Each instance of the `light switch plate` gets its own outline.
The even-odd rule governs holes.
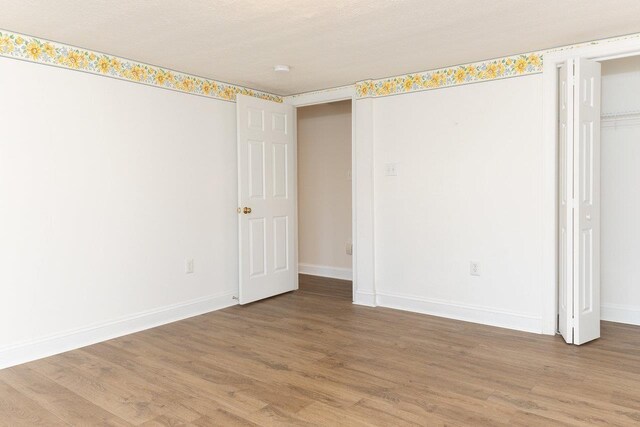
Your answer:
[[[397,176],[398,174],[398,168],[397,163],[386,163],[385,166],[385,176]]]
[[[194,273],[194,260],[192,259],[187,259],[185,262],[185,272],[186,274],[190,274]]]
[[[470,263],[470,275],[475,276],[480,276],[480,265],[478,262],[472,261]]]

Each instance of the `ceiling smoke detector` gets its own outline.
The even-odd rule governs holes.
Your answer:
[[[288,72],[290,71],[290,67],[287,65],[275,65],[274,67],[274,71],[277,72]]]

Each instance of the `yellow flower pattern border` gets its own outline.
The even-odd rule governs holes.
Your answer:
[[[455,86],[477,82],[493,80],[538,73],[543,71],[543,57],[541,51],[523,54],[451,67],[375,80],[367,80],[356,83],[356,94],[357,98],[378,97]]]
[[[400,75],[386,78],[356,82],[356,98],[380,97],[461,85],[485,81],[543,73],[543,58],[545,54],[566,50],[576,49],[585,46],[603,44],[618,41],[640,38],[640,32],[626,35],[591,41],[544,50],[460,65],[410,74]]]
[[[200,77],[111,55],[96,52],[0,29],[0,57],[12,58],[86,72],[202,96],[228,101],[235,101],[237,95],[242,94],[277,102],[283,102],[283,97],[273,94]],[[373,80],[366,80],[355,83],[356,98],[380,97],[461,85],[540,73],[543,71],[543,57],[545,53],[577,48],[582,46],[640,37],[640,33],[571,45],[542,51],[527,53],[461,65]]]
[[[146,64],[114,56],[96,52],[21,34],[0,30],[0,57],[5,57],[17,59],[91,73],[197,95],[228,101],[235,101],[237,95],[241,94],[277,102],[283,102],[282,97],[264,92],[246,88]]]

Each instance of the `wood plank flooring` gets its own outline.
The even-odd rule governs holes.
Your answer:
[[[0,371],[0,426],[66,425],[161,426],[343,425],[356,426],[445,425],[540,425],[640,425],[640,328],[603,322],[603,339],[581,347],[565,345],[560,338],[523,333],[388,309],[352,306],[349,284],[330,281],[309,277],[301,277],[301,290],[242,307],[237,306]]]
[[[299,274],[299,293],[320,295],[352,301],[353,297],[352,285],[351,281],[335,279],[329,279],[322,277]]]

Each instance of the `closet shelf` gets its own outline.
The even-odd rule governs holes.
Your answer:
[[[616,127],[635,126],[640,126],[640,109],[635,111],[627,111],[611,113],[605,113],[601,115],[601,127],[611,127],[618,128]]]
[[[640,110],[634,110],[632,111],[626,111],[607,113],[603,113],[601,116],[602,119],[609,118],[614,118],[632,116],[640,116]]]

